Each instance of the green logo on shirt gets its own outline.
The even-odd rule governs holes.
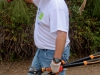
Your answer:
[[[38,20],[42,20],[42,19],[44,15],[42,12],[41,12],[38,18],[40,19]]]

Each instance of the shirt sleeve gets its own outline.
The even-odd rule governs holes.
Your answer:
[[[64,13],[66,12],[65,11],[61,9],[57,9],[53,10],[50,14],[50,32],[52,33],[58,31],[56,30],[60,30],[63,31],[68,32],[69,28],[69,12]]]
[[[33,0],[34,3],[38,8],[40,0]]]

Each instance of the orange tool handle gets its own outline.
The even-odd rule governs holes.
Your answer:
[[[63,69],[63,66],[62,65],[66,64],[64,60],[63,61],[62,59],[61,64],[59,71],[60,73]],[[50,67],[48,68],[42,68],[42,72],[47,71],[52,72],[52,71]]]
[[[51,68],[50,67],[48,68],[42,68],[42,72],[49,71],[47,72],[52,72]],[[63,71],[63,66],[61,65],[59,69],[59,72]]]

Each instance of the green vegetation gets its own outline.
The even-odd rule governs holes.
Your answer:
[[[35,20],[36,10],[37,9],[33,4],[29,4],[27,3],[23,0],[14,0],[8,4],[6,0],[0,0],[0,60],[5,60],[14,61],[18,59],[23,59],[30,58],[35,52],[36,48],[34,44],[33,35],[34,24]],[[81,5],[83,1],[84,0],[66,0],[69,2],[67,2],[70,12],[70,30],[71,48],[71,55],[77,56],[77,55],[81,57],[88,55],[91,53],[96,53],[94,52],[100,51],[100,15],[100,10],[99,6],[100,4],[100,0],[88,0],[84,11],[83,11],[82,15],[79,15],[79,11],[78,13],[79,8]]]
[[[36,8],[36,7],[31,4],[25,3],[25,1],[23,0],[13,0],[13,1],[9,3],[8,4],[6,0],[0,0],[0,60],[6,60],[4,59],[8,60],[13,61],[17,59],[22,59],[29,58],[33,53],[36,47],[34,46],[33,37],[33,24],[35,20]]]
[[[99,4],[100,6],[100,0],[87,0],[87,3],[85,8],[82,14],[83,15],[79,15],[79,12],[78,12],[83,0],[69,0],[69,1],[68,5],[69,3],[70,15],[70,22],[71,20],[70,24],[71,23],[70,27],[70,31],[71,45],[71,50],[72,54],[76,55],[75,54],[79,57],[79,56],[81,57],[86,56],[92,53],[94,53],[98,51],[100,51],[100,16],[99,18],[100,14],[99,12],[100,12]]]

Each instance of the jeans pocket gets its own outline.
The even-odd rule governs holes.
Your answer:
[[[52,60],[54,55],[54,50],[45,50],[45,52],[44,56],[47,60],[48,59]]]

